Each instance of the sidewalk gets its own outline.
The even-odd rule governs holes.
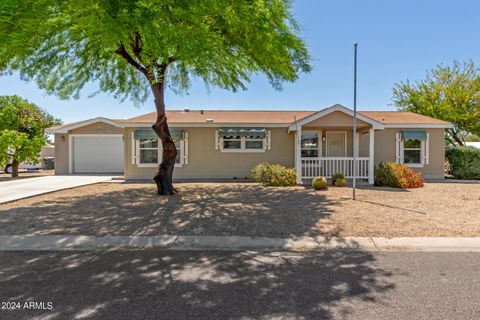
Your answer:
[[[151,249],[176,250],[281,250],[300,251],[329,250],[393,251],[426,252],[480,252],[480,238],[451,238],[429,237],[394,238],[366,237],[335,237],[331,238],[321,237],[269,238],[257,237],[223,236],[174,236],[170,235],[150,236],[108,236],[102,237],[90,236],[56,235],[37,236],[33,235],[19,235],[7,236],[0,236],[0,251],[25,250],[51,251],[90,250],[132,250]]]

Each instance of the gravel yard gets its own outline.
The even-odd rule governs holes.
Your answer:
[[[427,183],[424,188],[406,191],[384,188],[365,188],[357,190],[357,201],[351,200],[351,189],[331,187],[328,191],[316,192],[302,187],[288,188],[265,187],[251,183],[177,183],[180,194],[169,197],[156,196],[154,185],[149,183],[104,183],[56,192],[0,205],[0,235],[27,234],[142,235],[176,234],[191,235],[224,235],[285,237],[299,235],[412,237],[417,236],[480,237],[480,184],[476,183]]]

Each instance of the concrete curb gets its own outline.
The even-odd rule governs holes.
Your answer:
[[[304,251],[327,250],[388,251],[435,252],[480,252],[480,238],[445,238],[433,237],[399,238],[343,237],[309,237],[275,238],[234,236],[179,236],[171,235],[149,236],[104,236],[104,237],[76,235],[47,235],[43,236],[31,235],[16,235],[8,236],[2,235],[0,239],[0,251],[73,251],[108,250],[151,249],[174,250],[277,250]]]

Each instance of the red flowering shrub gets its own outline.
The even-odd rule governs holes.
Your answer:
[[[419,188],[424,186],[424,180],[420,173],[416,172],[406,165],[392,162],[381,162],[375,171],[375,185],[379,186],[383,186],[406,189],[411,188]]]

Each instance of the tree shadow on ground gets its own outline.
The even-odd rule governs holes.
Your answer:
[[[230,184],[226,183],[210,184],[179,184],[180,193],[170,197],[160,197],[155,194],[153,184],[102,184],[62,191],[44,199],[17,202],[19,205],[0,209],[0,234],[39,234],[128,235],[158,235],[163,234],[261,236],[269,237],[310,236],[336,236],[340,231],[333,225],[321,225],[332,212],[333,206],[342,206],[339,201],[327,199],[327,195],[298,188],[283,188],[265,187],[255,184]]]
[[[257,253],[253,252],[187,252],[151,251],[80,252],[0,252],[0,286],[4,301],[51,301],[54,306],[53,310],[30,310],[2,311],[2,319],[29,319],[44,317],[50,319],[287,319],[322,319],[345,318],[356,304],[382,303],[380,297],[396,287],[390,281],[391,273],[376,266],[374,256],[366,252],[312,252],[308,253],[280,252]]]

